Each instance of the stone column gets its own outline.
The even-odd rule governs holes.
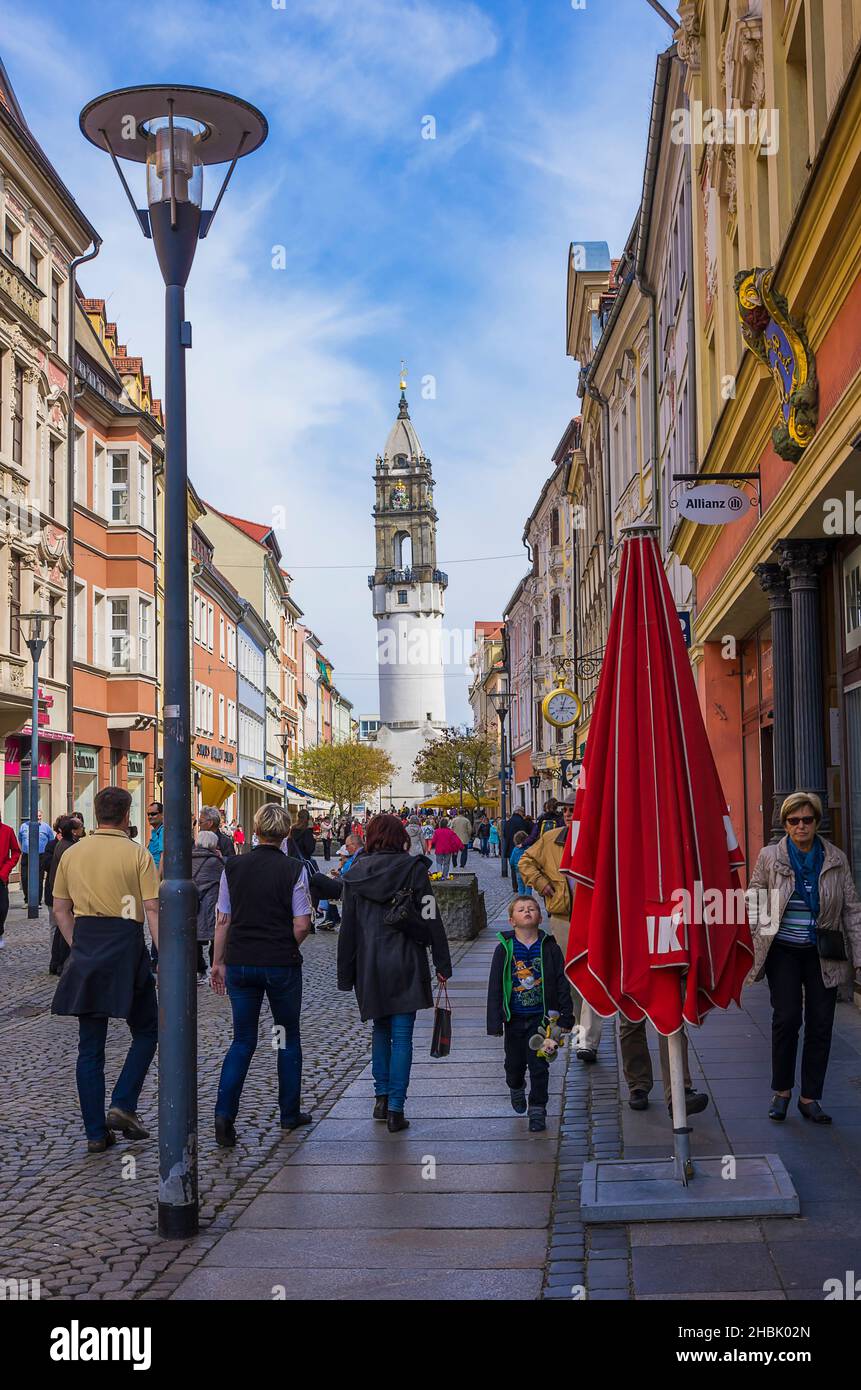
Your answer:
[[[777,547],[781,564],[788,575],[791,605],[794,707],[795,789],[815,791],[822,800],[824,811],[822,830],[826,835],[830,830],[830,817],[827,806],[821,622],[819,573],[828,556],[827,542],[808,540],[779,541]]]
[[[771,843],[780,840],[784,833],[779,817],[780,805],[795,788],[795,748],[794,723],[792,613],[788,579],[780,564],[772,563],[755,565],[755,574],[768,599],[771,620],[773,681],[773,768],[774,790],[771,829]]]

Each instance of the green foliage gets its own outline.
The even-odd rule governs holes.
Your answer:
[[[334,744],[322,744],[305,749],[292,766],[291,779],[304,789],[314,792],[342,813],[365,799],[379,787],[393,780],[397,770],[387,753],[370,743],[343,742]]]
[[[484,735],[477,733],[466,733],[456,728],[449,728],[440,736],[427,741],[415,760],[413,772],[416,780],[433,785],[440,792],[458,792],[460,788],[460,769],[457,754],[463,754],[463,789],[474,797],[477,804],[481,804],[486,796],[486,785],[492,766],[493,746]]]

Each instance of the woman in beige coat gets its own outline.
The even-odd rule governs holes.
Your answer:
[[[785,1119],[795,1079],[798,1038],[803,1016],[804,1024],[799,1110],[803,1117],[824,1125],[832,1122],[820,1105],[829,1052],[839,985],[852,980],[854,962],[861,965],[861,906],[845,854],[817,833],[822,817],[822,803],[813,792],[795,792],[784,800],[780,813],[786,836],[762,849],[747,888],[748,909],[755,954],[750,980],[768,979],[772,1006],[772,1085],[774,1092],[768,1117],[779,1122]]]

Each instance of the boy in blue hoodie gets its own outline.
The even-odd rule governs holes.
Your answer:
[[[528,1046],[529,1039],[552,1010],[559,1014],[558,1025],[565,1030],[572,1030],[574,1023],[571,991],[565,973],[562,951],[552,935],[541,928],[541,910],[535,897],[517,894],[509,905],[510,929],[498,933],[499,943],[492,959],[488,991],[487,1031],[490,1036],[504,1036],[505,1072],[513,1109],[519,1114],[529,1113],[529,1132],[546,1131],[546,1111],[548,1096],[549,1064]],[[530,1090],[528,1103],[525,1085],[527,1067],[529,1072]]]

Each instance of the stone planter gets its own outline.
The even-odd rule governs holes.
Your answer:
[[[451,940],[472,940],[487,925],[483,891],[479,890],[476,874],[462,872],[449,879],[432,881],[432,888],[439,908],[447,938]]]

